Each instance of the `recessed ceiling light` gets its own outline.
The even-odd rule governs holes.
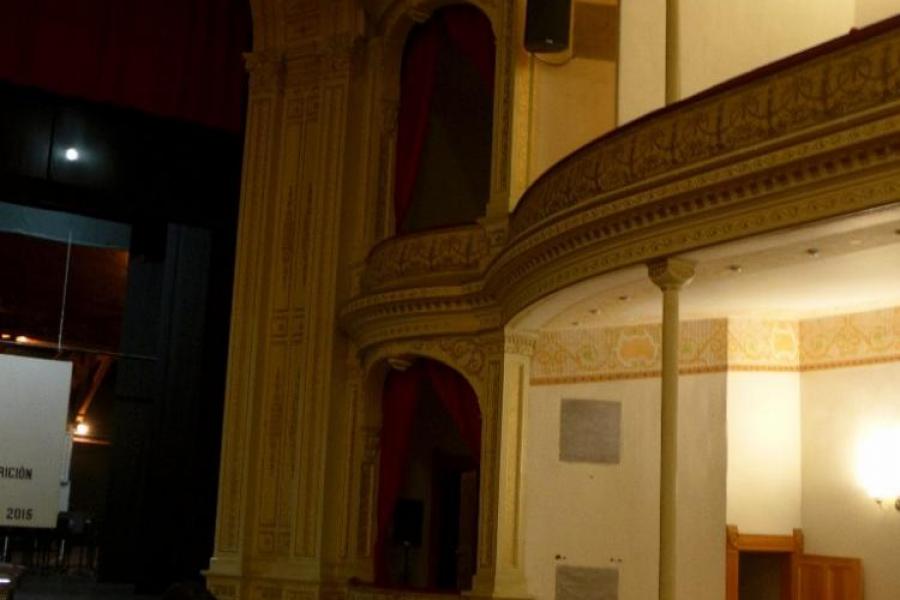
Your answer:
[[[7,340],[11,339],[11,334],[5,333],[1,334],[0,335],[0,339]]]
[[[73,162],[78,160],[80,156],[78,149],[74,147],[70,147],[65,150],[64,155],[66,160]]]
[[[28,343],[31,341],[28,337],[23,335],[20,335],[15,338],[15,342],[22,343]]]

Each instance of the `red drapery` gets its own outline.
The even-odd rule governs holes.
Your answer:
[[[481,416],[475,392],[463,376],[448,366],[429,360],[421,360],[416,362],[405,371],[390,371],[385,382],[382,401],[382,424],[377,514],[377,533],[374,552],[376,582],[383,584],[388,582],[386,549],[388,530],[404,479],[409,461],[410,441],[416,408],[423,386],[430,386],[457,426],[461,436],[476,462],[480,462],[481,434]]]
[[[422,152],[427,134],[430,108],[434,91],[438,61],[443,52],[453,52],[455,56],[462,56],[474,66],[488,94],[493,94],[495,53],[495,43],[490,23],[483,13],[473,6],[461,4],[442,8],[424,24],[415,29],[408,38],[401,73],[401,86],[395,166],[395,183],[394,206],[396,230],[399,230],[409,212]]]
[[[249,3],[245,0],[23,0],[6,3],[0,25],[0,79],[18,85],[42,88],[54,93],[138,109],[149,113],[186,120],[221,129],[240,132],[245,75],[241,53],[250,47],[250,24]]]

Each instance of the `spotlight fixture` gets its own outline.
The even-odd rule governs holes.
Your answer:
[[[82,437],[87,436],[90,432],[90,426],[85,421],[80,421],[75,425],[74,429],[74,433],[78,436]]]
[[[68,161],[73,162],[78,160],[80,156],[78,149],[74,147],[68,147],[64,152],[65,159]]]

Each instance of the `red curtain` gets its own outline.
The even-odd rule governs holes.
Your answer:
[[[241,131],[245,75],[241,53],[250,47],[250,14],[247,0],[22,0],[5,3],[3,17],[0,21],[0,79],[18,85],[36,87],[58,94],[133,108],[159,115],[195,122],[211,127],[233,131]]]
[[[470,5],[454,5],[441,11],[442,18],[451,43],[475,68],[487,92],[492,95],[494,87],[495,51],[495,44],[493,32],[489,21],[480,11]]]
[[[451,416],[476,463],[480,462],[481,426],[481,416],[475,392],[463,376],[444,364],[428,360],[418,360],[404,372],[393,370],[389,372],[385,382],[382,400],[382,423],[377,514],[377,533],[374,550],[376,583],[388,584],[387,535],[409,462],[411,436],[416,408],[425,385],[430,387]]]
[[[429,21],[410,38],[404,53],[404,60],[401,73],[401,93],[400,97],[397,146],[395,164],[395,216],[397,228],[404,222],[410,207],[421,156],[427,132],[429,110],[434,89],[440,36],[436,21]]]
[[[402,68],[395,167],[395,185],[394,206],[396,231],[400,229],[409,212],[427,133],[431,103],[434,92],[439,57],[444,53],[465,57],[475,68],[483,82],[486,92],[492,96],[494,83],[495,44],[490,23],[483,13],[473,6],[461,4],[447,7],[436,12],[428,21],[411,32],[405,49]]]
[[[476,462],[480,462],[482,424],[480,411],[477,398],[471,385],[455,370],[441,363],[433,361],[425,361],[425,369],[427,380],[456,425],[463,440]]]
[[[381,449],[380,454],[377,523],[377,536],[374,551],[377,583],[386,583],[388,579],[385,551],[387,543],[387,532],[399,494],[409,457],[410,436],[423,375],[421,364],[417,363],[403,372],[393,370],[388,373],[385,383],[382,401],[382,427],[380,443]]]

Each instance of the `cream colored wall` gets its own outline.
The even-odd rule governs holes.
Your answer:
[[[531,55],[532,79],[530,125],[530,147],[528,157],[528,182],[533,181],[549,168],[570,153],[616,127],[617,42],[617,0],[593,0],[574,3],[572,45],[574,53],[560,64],[554,64],[561,59],[553,55]],[[598,12],[604,16],[598,20],[590,14]]]
[[[659,541],[659,425],[660,382],[658,378],[570,385],[532,386],[529,391],[528,424],[526,444],[524,509],[525,569],[529,592],[538,600],[552,600],[555,596],[555,569],[557,564],[597,567],[617,567],[620,572],[620,599],[641,600],[657,596]],[[614,400],[622,402],[622,437],[621,462],[618,466],[559,462],[560,403],[564,399]]]
[[[736,525],[742,533],[775,534],[791,534],[792,529],[802,527],[801,510],[801,421],[800,376],[798,372],[728,372],[727,379],[728,472],[727,522]]]
[[[900,555],[897,544],[900,539],[900,514],[892,508],[879,508],[858,483],[856,472],[856,454],[859,441],[869,427],[878,423],[900,425],[900,362],[877,365],[806,372],[801,375],[803,444],[803,526],[808,553],[862,558],[867,600],[895,600],[900,592]]]
[[[857,9],[853,0],[680,0],[679,30],[681,98],[686,97],[740,74],[846,33],[855,23]]]
[[[621,125],[665,105],[666,31],[666,0],[642,0],[638,2],[622,2],[620,9],[620,22],[617,124]]]
[[[723,372],[703,375],[681,376],[679,382],[679,421],[678,508],[677,525],[679,529],[677,548],[677,597],[695,600],[721,600],[725,595],[726,466],[727,457],[726,414],[726,376]]]
[[[564,65],[551,65],[534,58],[531,146],[529,161],[529,181],[533,181],[550,167],[570,153],[615,127],[615,99],[616,67],[613,62],[575,57]]]
[[[657,377],[627,380],[559,385],[536,385],[530,386],[526,445],[524,511],[525,567],[529,592],[538,600],[550,600],[555,597],[555,565],[615,567],[620,571],[620,599],[641,600],[657,596],[659,548],[659,432],[660,381]],[[689,484],[679,491],[681,518],[690,541],[678,547],[685,596],[699,600],[720,600],[724,595],[725,461],[725,375],[721,373],[681,377],[681,466]],[[559,429],[561,400],[571,398],[622,401],[622,448],[620,465],[600,465],[559,462]]]
[[[900,14],[900,4],[895,0],[856,0],[855,22],[857,27],[862,27],[887,18]]]

